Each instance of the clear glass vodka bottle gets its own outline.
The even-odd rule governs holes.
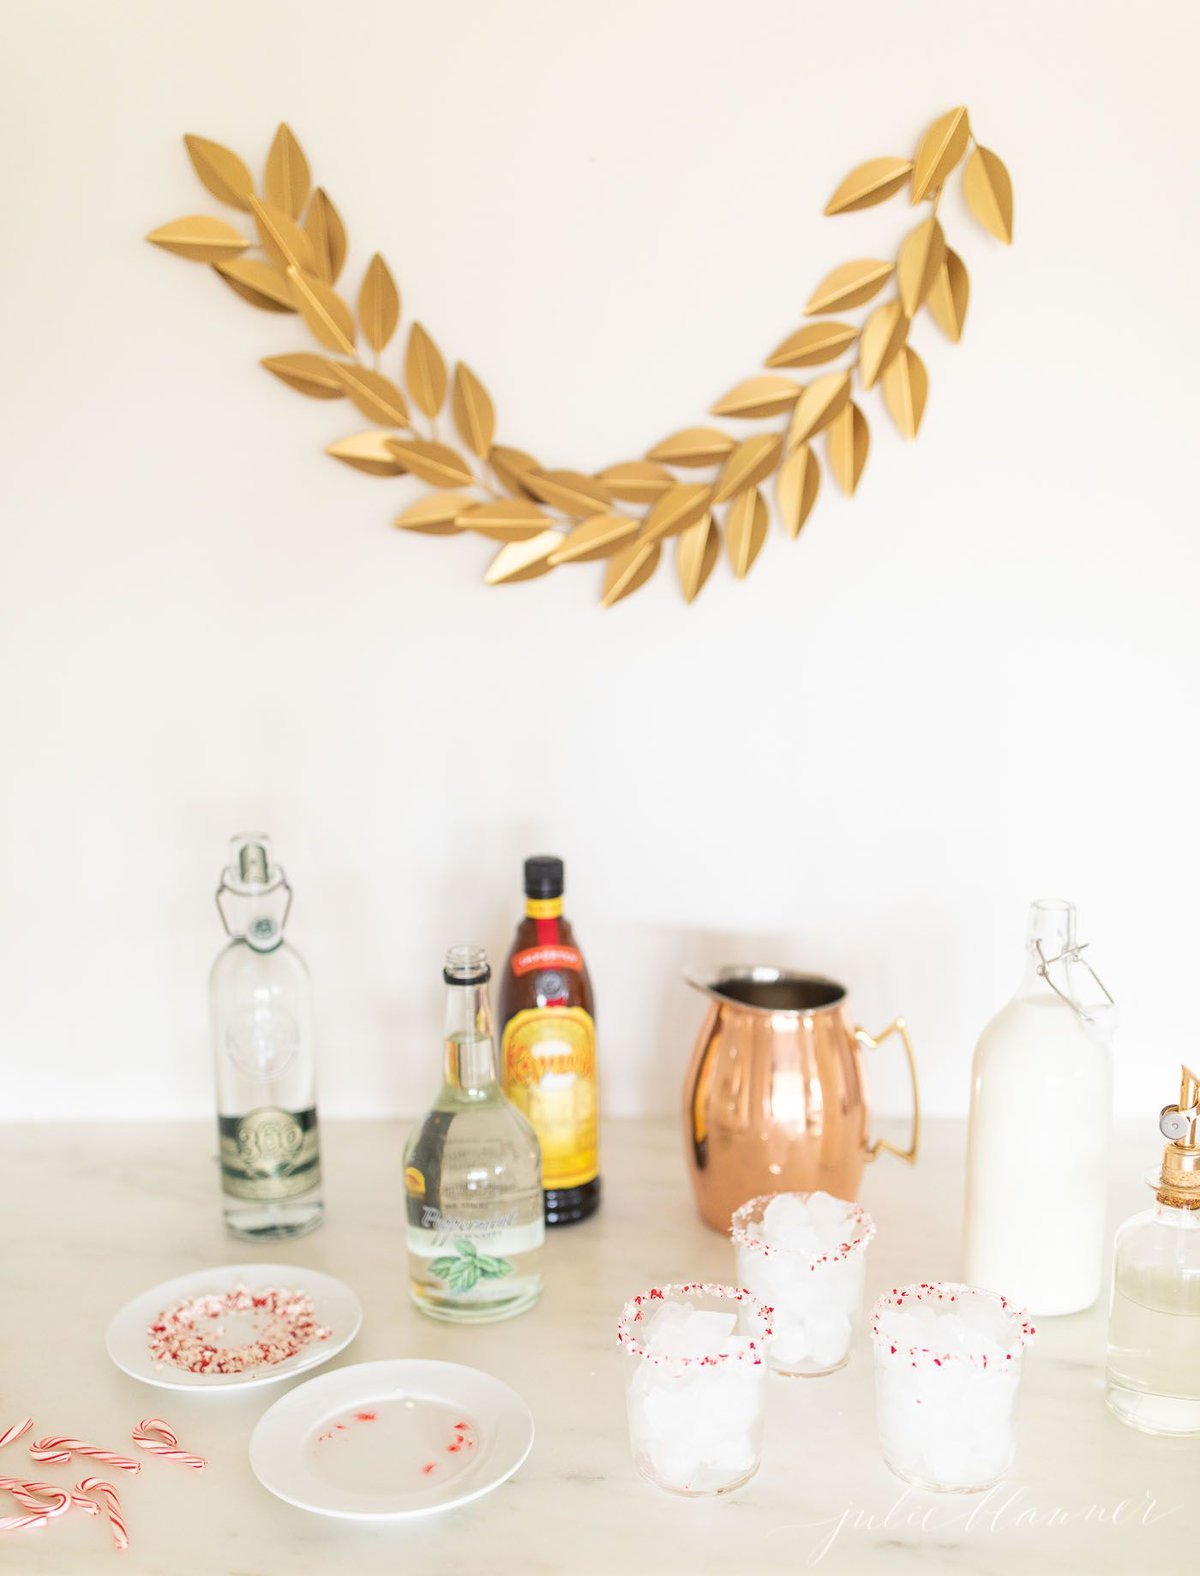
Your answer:
[[[1148,1179],[1156,1194],[1153,1208],[1133,1216],[1120,1227],[1115,1238],[1106,1379],[1107,1404],[1124,1422],[1149,1433],[1183,1436],[1200,1434],[1200,1078],[1184,1065],[1178,1103],[1162,1108],[1159,1130],[1167,1140],[1161,1168]]]
[[[544,1230],[540,1148],[533,1127],[504,1096],[498,1081],[488,986],[491,971],[483,948],[458,946],[448,952],[443,975],[447,988],[444,1081],[435,1103],[410,1135],[404,1154],[411,1295],[419,1309],[432,1317],[455,1322],[482,1322],[506,1318],[528,1309],[540,1298]]]
[[[209,980],[217,1094],[220,1156],[225,1222],[230,1234],[251,1241],[301,1236],[317,1227],[323,1216],[316,1103],[310,982],[307,967],[283,936],[292,894],[281,867],[271,863],[269,839],[260,834],[245,834],[232,839],[230,864],[223,872],[216,903],[231,940],[216,958]]]

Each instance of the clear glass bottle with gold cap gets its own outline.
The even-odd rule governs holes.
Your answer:
[[[230,940],[215,961],[209,978],[219,1120],[220,1161],[226,1226],[232,1235],[249,1240],[271,1240],[302,1235],[318,1226],[323,1214],[316,1105],[316,1076],[309,973],[301,957],[283,937],[293,895],[282,868],[273,862],[268,837],[255,833],[235,836],[217,894],[217,905]]]
[[[1186,1067],[1182,1068],[1179,1103],[1162,1109],[1159,1131],[1168,1139],[1161,1168],[1147,1178],[1155,1191],[1155,1206],[1128,1219],[1116,1233],[1106,1379],[1107,1403],[1120,1419],[1148,1433],[1182,1436],[1200,1434],[1200,1092],[1200,1079]]]
[[[412,1132],[404,1152],[410,1292],[419,1310],[443,1321],[473,1323],[503,1319],[525,1311],[539,1299],[542,1286],[541,1261],[544,1236],[541,1154],[537,1136],[529,1122],[505,1097],[498,1080],[488,985],[492,971],[481,947],[459,946],[447,952],[443,976],[447,988],[443,1085],[434,1104]]]

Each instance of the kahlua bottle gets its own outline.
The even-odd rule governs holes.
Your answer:
[[[1109,1040],[1116,1020],[1111,998],[1081,954],[1075,936],[1075,909],[1069,902],[1045,899],[1031,905],[1025,973],[1015,996],[984,1028],[973,1059],[967,1169],[964,1279],[972,1285],[998,1292],[1040,1316],[1067,1314],[1089,1307],[1100,1293],[1106,1234],[1105,1214],[1111,1125],[1112,1079]]]
[[[600,1196],[595,1011],[587,968],[568,921],[563,916],[564,869],[561,858],[535,855],[524,865],[525,915],[518,926],[503,973],[500,990],[503,1081],[508,1097],[529,1117],[541,1142],[547,1225],[561,1225],[583,1220],[597,1209]]]

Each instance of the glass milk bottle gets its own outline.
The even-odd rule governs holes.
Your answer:
[[[1065,1314],[1088,1308],[1099,1295],[1106,1235],[1105,1211],[1113,1081],[1108,1043],[1113,1023],[1111,998],[1078,953],[1074,906],[1062,900],[1035,901],[1030,911],[1026,971],[1016,995],[985,1027],[974,1054],[968,1143],[964,1280],[973,1286],[997,1292],[1040,1316]],[[1083,1008],[1080,996],[1099,989],[1105,1004]]]
[[[232,1235],[252,1241],[296,1237],[316,1228],[323,1216],[315,1088],[315,1068],[309,974],[301,958],[283,937],[293,894],[282,869],[271,861],[270,839],[258,833],[233,838],[229,866],[223,871],[216,902],[230,940],[215,961],[209,981],[217,1087],[220,1159],[226,1227]]]
[[[541,1259],[544,1236],[541,1150],[533,1127],[503,1094],[498,1079],[488,983],[492,974],[483,948],[460,945],[447,952],[443,976],[447,988],[443,1084],[433,1106],[415,1128],[404,1151],[410,1291],[417,1308],[434,1318],[463,1323],[492,1321],[522,1313],[537,1301],[542,1289]]]
[[[1149,1178],[1155,1190],[1155,1206],[1127,1220],[1116,1233],[1105,1392],[1110,1409],[1122,1420],[1146,1432],[1179,1436],[1200,1434],[1200,1137],[1200,1080],[1186,1067],[1182,1068],[1179,1105],[1163,1108],[1159,1129],[1168,1140],[1161,1169]]]

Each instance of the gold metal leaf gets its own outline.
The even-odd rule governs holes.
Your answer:
[[[933,285],[945,255],[944,235],[939,221],[932,216],[920,224],[907,235],[901,245],[897,261],[897,282],[901,303],[906,316],[913,317]]]
[[[1012,244],[1013,203],[1011,179],[1004,163],[993,151],[978,145],[971,154],[964,171],[963,190],[969,208],[979,222],[1004,244]]]
[[[882,389],[885,403],[897,427],[906,439],[915,439],[924,413],[928,388],[928,378],[924,364],[914,350],[907,345],[883,372]]]
[[[597,479],[569,470],[530,471],[521,477],[524,488],[546,503],[569,515],[586,516],[608,508],[612,500],[607,488]]]
[[[967,147],[970,129],[966,107],[960,106],[948,112],[933,123],[918,145],[914,160],[911,202],[915,204],[940,187],[961,158]]]
[[[698,520],[707,509],[711,500],[711,488],[704,484],[678,483],[656,501],[646,515],[638,540],[643,543],[656,542],[670,535],[677,534]]]
[[[452,408],[456,427],[464,443],[480,458],[487,458],[491,450],[495,424],[494,408],[490,397],[481,382],[466,364],[461,362],[456,366],[452,396]]]
[[[828,216],[862,209],[884,201],[903,186],[913,169],[913,161],[892,157],[880,157],[866,162],[853,169],[834,193],[823,212]]]
[[[635,503],[652,502],[674,484],[674,477],[666,467],[651,461],[632,461],[611,466],[600,472],[599,477],[614,498]]]
[[[288,278],[269,265],[253,259],[238,258],[225,263],[214,264],[215,271],[237,294],[259,308],[279,312],[297,311],[295,296]]]
[[[795,538],[805,523],[817,499],[820,482],[820,468],[816,455],[807,443],[794,451],[781,465],[776,484],[776,498],[782,522],[790,537]]]
[[[522,450],[501,445],[493,445],[488,456],[488,463],[502,486],[514,494],[527,497],[533,496],[525,486],[523,478],[531,472],[540,470],[539,462],[530,454]]]
[[[459,515],[457,525],[460,530],[471,530],[495,540],[510,542],[528,540],[544,532],[551,523],[550,518],[533,501],[522,499],[501,499],[478,503],[474,503]]]
[[[414,322],[410,330],[405,360],[405,380],[410,394],[419,409],[430,419],[436,417],[442,407],[445,398],[447,382],[445,363],[434,341],[419,322]]]
[[[353,467],[369,474],[383,476],[396,476],[404,473],[406,466],[390,446],[391,434],[385,431],[365,431],[327,446],[325,452]]]
[[[250,171],[241,159],[229,149],[208,139],[189,134],[184,137],[185,146],[197,175],[208,190],[221,201],[244,210],[249,210],[254,184]]]
[[[347,239],[344,224],[334,204],[322,187],[314,189],[304,221],[304,227],[312,243],[314,254],[314,272],[327,283],[336,283],[345,261],[347,246]]]
[[[892,299],[875,309],[863,325],[859,349],[859,366],[861,383],[864,389],[869,389],[905,343],[908,329],[908,320],[898,300]]]
[[[260,364],[289,386],[310,397],[324,399],[335,399],[345,396],[346,388],[340,377],[338,364],[314,353],[302,352],[264,358]]]
[[[581,522],[572,529],[550,558],[551,565],[590,561],[609,557],[624,543],[628,542],[639,530],[641,522],[638,518],[617,513],[597,514]]]
[[[710,513],[706,511],[702,517],[678,536],[676,544],[676,569],[685,600],[690,605],[708,580],[719,557],[720,545],[719,533]]]
[[[893,263],[878,259],[858,259],[839,266],[829,273],[809,298],[804,313],[810,316],[851,308],[862,304],[876,294],[893,272]]]
[[[295,136],[286,124],[280,124],[268,154],[265,175],[265,186],[268,199],[293,217],[298,218],[304,208],[311,186],[311,178],[308,163]]]
[[[551,556],[564,539],[564,533],[559,530],[547,529],[526,541],[511,542],[501,548],[485,574],[485,583],[491,585],[529,580],[545,574],[552,566]]]
[[[851,375],[847,372],[826,373],[807,386],[796,406],[786,439],[786,448],[789,453],[828,425],[845,407],[849,399],[851,388]]]
[[[467,461],[452,448],[442,443],[416,439],[402,440],[392,438],[388,441],[390,450],[406,469],[432,485],[442,487],[454,487],[473,484],[476,479]]]
[[[634,592],[649,580],[657,568],[662,553],[659,542],[646,542],[639,539],[613,556],[609,561],[601,598],[601,607],[608,608]]]
[[[434,535],[459,535],[458,517],[476,501],[469,494],[451,491],[427,494],[401,513],[393,523],[399,528]]]
[[[284,271],[291,267],[312,273],[315,262],[312,241],[306,232],[283,210],[272,204],[263,202],[255,196],[251,196],[250,203],[256,222],[261,242],[271,262]]]
[[[969,280],[965,264],[953,250],[947,246],[942,264],[926,299],[926,306],[943,333],[954,342],[958,342],[962,333],[969,300]]]
[[[306,274],[296,267],[290,267],[287,271],[293,290],[297,308],[313,335],[328,348],[352,355],[355,347],[355,333],[353,317],[348,306],[330,285],[310,274]]]
[[[756,488],[738,495],[725,515],[725,531],[726,545],[736,578],[744,578],[761,550],[766,537],[769,520],[768,509],[760,491]]]
[[[763,374],[744,381],[736,386],[711,407],[711,414],[743,418],[763,417],[789,410],[800,395],[801,386],[793,380],[777,374]]]
[[[410,414],[403,392],[384,375],[359,365],[334,363],[336,376],[355,405],[368,419],[385,426],[407,428],[410,421]]]
[[[869,447],[869,432],[866,420],[856,403],[849,402],[829,426],[827,437],[827,456],[830,469],[841,490],[848,496],[852,495],[856,488],[867,459]]]
[[[376,252],[372,257],[365,274],[357,302],[358,316],[366,341],[377,353],[385,348],[395,331],[400,315],[400,296],[392,276],[382,256]]]
[[[706,427],[692,427],[680,431],[663,440],[647,452],[649,460],[682,467],[701,467],[719,463],[735,446],[735,439],[729,434],[718,429]]]
[[[834,359],[852,345],[858,336],[858,331],[853,325],[832,321],[806,325],[781,343],[766,361],[767,366],[798,367],[821,364]]]
[[[748,488],[755,486],[772,472],[777,464],[782,450],[782,436],[776,433],[761,433],[745,440],[728,456],[718,476],[712,492],[711,503],[715,505],[733,498]]]
[[[215,262],[235,257],[249,247],[251,242],[223,220],[201,215],[188,217],[171,222],[149,233],[146,240],[168,251],[191,260]]]

